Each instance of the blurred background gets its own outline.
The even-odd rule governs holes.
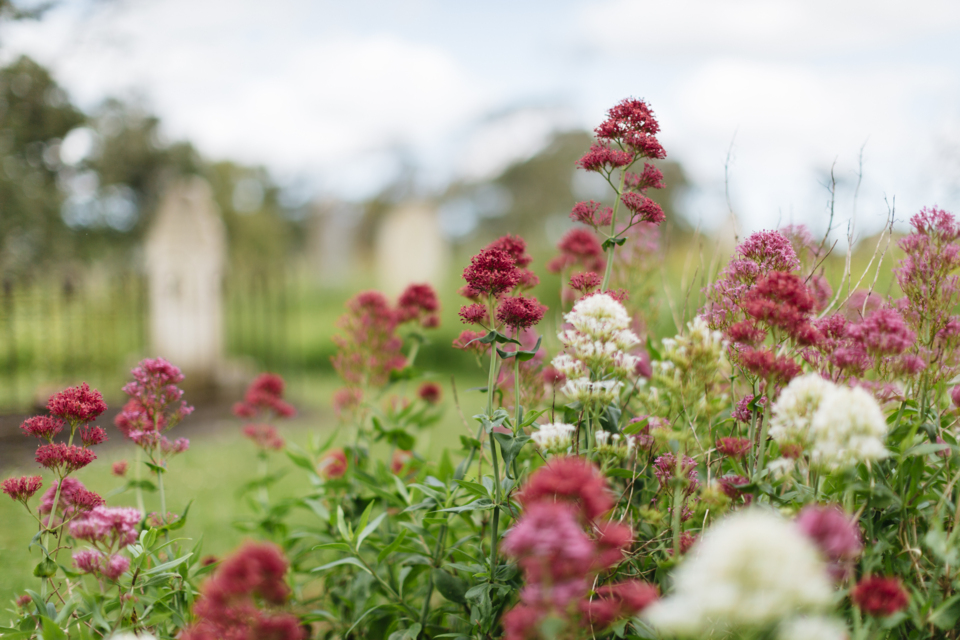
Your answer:
[[[837,256],[847,250],[848,221],[856,244],[879,233],[892,207],[899,226],[923,205],[960,209],[960,5],[947,1],[895,2],[738,0],[494,2],[471,6],[434,0],[381,2],[174,0],[0,1],[0,413],[24,413],[61,386],[87,380],[115,403],[128,369],[143,355],[164,355],[185,369],[197,387],[238,388],[260,369],[279,371],[290,379],[297,400],[321,411],[328,406],[335,323],[345,300],[360,288],[379,288],[394,296],[409,281],[429,281],[443,293],[443,324],[420,363],[445,375],[470,367],[473,359],[446,347],[462,328],[456,317],[458,276],[472,252],[504,232],[527,238],[544,282],[535,293],[555,309],[559,283],[543,270],[577,200],[606,198],[603,183],[573,168],[607,109],[626,96],[645,98],[660,118],[668,188],[656,196],[668,214],[662,264],[681,264],[696,230],[729,252],[736,238],[754,230],[804,222],[817,234],[826,231],[834,172]]]

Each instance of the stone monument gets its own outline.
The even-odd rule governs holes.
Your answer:
[[[149,285],[150,343],[153,357],[163,357],[182,369],[191,385],[210,385],[214,383],[224,350],[222,284],[227,248],[225,228],[209,184],[202,177],[190,176],[178,180],[170,185],[163,196],[146,240],[146,267]]]
[[[411,202],[397,207],[386,215],[377,229],[375,241],[376,270],[379,286],[387,295],[397,295],[410,283],[430,283],[436,287],[442,284],[449,261],[449,247],[440,230],[436,207],[425,203]]]

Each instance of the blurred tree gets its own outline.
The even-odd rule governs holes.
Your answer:
[[[61,259],[71,254],[69,235],[59,217],[63,195],[57,187],[60,143],[66,134],[85,120],[83,114],[70,104],[64,92],[45,69],[27,57],[21,57],[12,64],[0,70],[0,187],[0,268],[4,273],[24,271],[29,265]]]

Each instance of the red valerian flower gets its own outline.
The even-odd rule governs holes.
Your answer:
[[[90,389],[88,383],[83,383],[79,386],[68,388],[53,395],[48,401],[47,408],[53,415],[76,424],[87,423],[99,417],[107,408],[99,391]]]
[[[63,420],[47,416],[34,416],[24,421],[20,427],[24,434],[51,441],[54,437],[62,431],[64,424]]]
[[[631,211],[633,215],[633,222],[648,222],[654,224],[659,224],[665,219],[665,215],[660,206],[648,197],[638,193],[632,192],[626,192],[621,196],[621,200],[627,209]]]
[[[56,470],[63,470],[64,476],[86,466],[96,459],[96,455],[89,449],[75,445],[68,445],[61,443],[51,443],[39,447],[36,452],[35,459],[41,466]]]
[[[579,505],[582,516],[590,522],[613,508],[614,502],[608,491],[606,481],[595,466],[577,457],[566,456],[552,458],[548,463],[533,473],[518,498],[523,506],[549,498],[574,501]]]
[[[671,451],[654,459],[654,473],[660,485],[661,490],[667,487],[672,479],[677,476],[677,458]],[[697,488],[698,482],[697,462],[694,459],[685,455],[681,467],[681,473],[688,482],[685,492],[689,497]]]
[[[808,324],[808,318],[815,307],[815,300],[799,276],[777,271],[773,271],[760,278],[755,285],[743,298],[743,307],[746,313],[756,319],[764,322],[770,326],[785,330],[791,335],[796,335],[803,326]]]
[[[494,296],[498,296],[513,289],[520,281],[522,273],[516,265],[515,259],[506,251],[494,248],[481,250],[478,254],[472,257],[470,265],[464,269],[463,277],[472,292]]]
[[[346,473],[347,467],[347,458],[345,452],[341,449],[333,449],[321,458],[317,468],[318,474],[327,479],[334,479],[342,477]]]
[[[55,482],[42,496],[39,510],[40,514],[49,514],[53,512],[60,512],[65,519],[75,513],[89,510],[101,505],[105,502],[99,495],[86,489],[80,481],[70,477],[66,477],[59,483]],[[62,486],[60,493],[57,509],[55,511],[53,505],[58,486]]]
[[[479,303],[462,306],[458,313],[463,323],[483,326],[487,326],[489,323],[487,308],[483,305]]]
[[[602,586],[598,588],[594,599],[581,601],[580,608],[588,623],[598,630],[602,630],[617,620],[638,614],[660,597],[655,585],[635,580],[629,580],[623,582]]]
[[[661,159],[666,157],[666,153],[655,137],[659,130],[659,125],[652,111],[646,103],[642,100],[630,98],[622,101],[608,111],[607,119],[595,129],[595,134],[602,140],[608,140],[617,142],[630,148],[638,155],[642,157]]]
[[[665,187],[662,172],[656,167],[648,163],[644,163],[644,170],[639,174],[627,172],[625,179],[625,185],[629,188],[641,192],[645,192],[648,188],[661,189]]]
[[[441,388],[438,384],[431,382],[425,382],[418,388],[418,397],[429,404],[438,404],[442,396],[442,392]]]
[[[285,445],[285,441],[279,434],[275,426],[264,424],[250,424],[243,427],[243,435],[253,441],[256,446],[265,451],[270,450],[275,451],[279,451],[283,449]]]
[[[801,373],[801,368],[793,359],[787,356],[777,356],[769,350],[747,348],[740,353],[740,360],[746,370],[750,373],[764,379],[781,384],[785,384]]]
[[[425,284],[411,284],[403,291],[398,300],[398,317],[400,323],[416,321],[426,328],[432,328],[439,325],[437,313],[440,307],[436,292],[432,286]]]
[[[81,428],[79,432],[82,441],[85,446],[94,446],[104,442],[108,439],[104,428],[88,425]]]
[[[634,161],[634,154],[624,151],[613,149],[603,144],[593,143],[588,152],[576,162],[577,166],[588,171],[611,171],[617,168],[629,165]]]
[[[494,241],[487,245],[486,249],[499,249],[508,253],[514,260],[516,266],[521,269],[525,268],[532,262],[532,258],[526,253],[526,243],[524,239],[519,236],[513,236],[508,234]]]
[[[916,334],[908,328],[902,316],[896,310],[889,308],[883,308],[872,312],[860,322],[848,325],[846,331],[848,336],[856,342],[869,354],[876,357],[898,355],[902,353],[916,342]]]
[[[42,487],[42,480],[41,476],[25,476],[18,478],[10,478],[2,482],[2,491],[11,497],[11,499],[25,503]]]
[[[624,558],[623,553],[629,549],[634,539],[633,531],[627,526],[612,521],[608,521],[599,524],[597,528],[595,566],[595,570],[604,570],[617,564]]]
[[[333,336],[339,352],[331,359],[339,375],[351,386],[358,386],[364,383],[379,387],[387,383],[391,372],[403,368],[406,364],[406,359],[401,352],[402,339],[396,335],[397,317],[382,293],[375,291],[366,291],[357,295],[347,303],[347,313],[338,320],[338,325],[346,334],[342,336]]]
[[[907,607],[910,598],[898,579],[894,577],[871,576],[862,579],[851,592],[851,600],[863,611],[871,615],[881,617],[889,616]]]
[[[569,283],[571,288],[584,294],[589,293],[601,286],[602,282],[602,278],[595,272],[583,272],[572,276]]]
[[[128,469],[128,465],[127,461],[123,460],[121,461],[113,462],[111,471],[113,475],[120,477],[125,476]]]
[[[502,299],[497,310],[497,319],[508,327],[518,330],[530,328],[540,322],[548,308],[538,302],[536,298],[519,296],[507,296]]]
[[[220,564],[211,578],[202,584],[193,612],[197,620],[181,633],[182,640],[210,640],[226,638],[238,640],[266,639],[275,640],[302,640],[305,634],[299,622],[293,615],[260,608],[255,597],[273,605],[282,605],[290,594],[284,580],[288,565],[280,550],[270,543],[247,543]]]
[[[741,459],[751,450],[751,442],[748,438],[726,437],[717,439],[716,446],[717,451],[723,455],[737,459]]]
[[[603,257],[603,250],[600,242],[594,234],[584,228],[573,228],[562,237],[557,246],[562,255],[553,258],[547,265],[547,269],[554,273],[558,273],[567,268],[576,264],[582,265],[587,271],[601,272],[605,267],[606,263]]]
[[[452,346],[458,349],[472,351],[478,355],[486,353],[489,347],[478,340],[486,335],[484,332],[478,332],[465,330],[453,341]]]
[[[717,479],[721,489],[726,496],[732,499],[736,499],[743,495],[743,491],[739,487],[750,483],[749,479],[743,476],[737,475],[727,475]]]
[[[611,207],[604,207],[599,203],[591,200],[586,202],[578,202],[573,208],[570,215],[571,219],[595,228],[611,224],[613,211]]]
[[[413,453],[411,451],[403,450],[397,450],[392,454],[390,469],[393,474],[399,474],[409,462],[414,459]]]
[[[859,556],[863,548],[862,540],[859,528],[855,520],[850,517],[838,506],[807,505],[800,513],[796,521],[798,528],[817,545],[824,557],[832,562],[839,562],[851,560]]]

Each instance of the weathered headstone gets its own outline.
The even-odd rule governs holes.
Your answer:
[[[307,228],[307,241],[310,270],[319,283],[328,286],[344,286],[355,269],[357,258],[357,237],[363,211],[359,206],[337,201],[324,201],[313,205]]]
[[[436,207],[420,203],[409,203],[399,206],[385,216],[377,230],[375,244],[376,270],[380,288],[389,295],[397,295],[410,283],[428,283],[439,286],[444,279],[449,260],[449,247],[440,230]]]
[[[210,186],[204,179],[194,176],[179,180],[169,186],[162,199],[154,221],[147,235],[146,252],[150,310],[150,332],[152,355],[163,357],[181,368],[194,384],[208,384],[213,382],[223,355],[223,334],[222,283],[227,247],[225,228]]]

